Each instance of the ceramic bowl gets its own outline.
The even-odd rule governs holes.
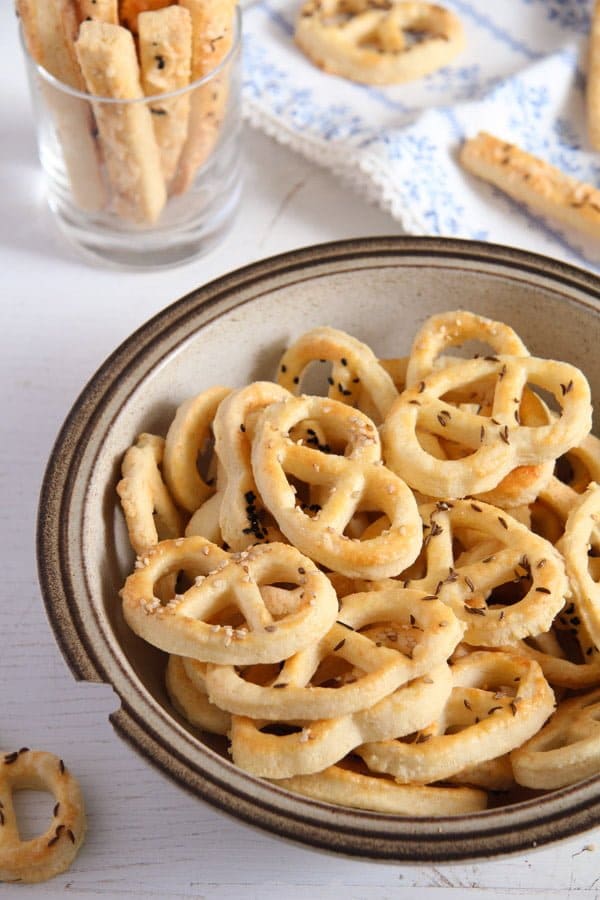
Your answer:
[[[430,314],[461,307],[507,322],[517,330],[534,354],[566,360],[585,369],[595,395],[600,397],[600,278],[543,257],[496,246],[439,239],[394,237],[342,242],[300,250],[254,264],[214,281],[167,307],[124,342],[109,358],[81,393],[60,433],[50,459],[42,490],[38,530],[39,574],[47,612],[58,641],[77,679],[110,683],[121,699],[121,708],[111,717],[113,726],[148,759],[189,790],[223,810],[274,833],[332,851],[372,858],[436,862],[485,857],[526,850],[600,824],[600,777],[525,801],[469,815],[431,819],[407,818],[341,808],[295,795],[235,768],[216,741],[189,727],[174,711],[164,690],[164,656],[134,635],[122,620],[118,592],[133,563],[115,491],[122,455],[140,431],[164,433],[179,402],[214,384],[241,386],[254,379],[273,377],[278,358],[290,340],[319,323],[339,327],[367,342],[382,358],[407,354],[415,331]]]

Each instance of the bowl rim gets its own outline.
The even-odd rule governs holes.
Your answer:
[[[494,244],[448,238],[393,236],[342,240],[301,248],[251,263],[195,289],[170,304],[138,328],[112,352],[85,385],[70,410],[52,448],[40,490],[36,535],[38,577],[47,615],[59,647],[76,679],[113,684],[122,706],[109,717],[117,732],[147,759],[189,791],[243,821],[310,846],[364,858],[413,862],[453,862],[519,853],[582,832],[600,824],[600,776],[535,798],[508,806],[460,816],[417,819],[342,808],[297,795],[243,772],[205,746],[155,701],[131,668],[119,667],[130,692],[118,688],[107,666],[106,648],[96,646],[84,626],[81,613],[91,597],[78,595],[66,550],[68,513],[78,468],[103,406],[118,380],[131,373],[155,344],[182,327],[200,312],[208,314],[224,304],[233,291],[256,286],[275,277],[292,278],[300,271],[328,264],[358,260],[428,256],[450,261],[462,260],[527,276],[539,276],[558,286],[586,294],[585,305],[597,313],[600,309],[600,277],[586,270],[530,252]],[[178,749],[168,739],[170,732],[178,736]]]

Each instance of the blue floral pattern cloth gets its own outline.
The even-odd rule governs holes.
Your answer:
[[[484,129],[550,162],[576,178],[596,185],[600,184],[600,155],[591,150],[587,136],[585,110],[585,69],[592,0],[446,0],[445,5],[459,15],[466,31],[467,48],[451,65],[413,83],[382,88],[359,85],[325,73],[313,65],[293,43],[294,22],[302,0],[259,0],[244,11],[244,100],[249,122],[329,169],[393,215],[408,233],[451,236],[497,242],[529,249],[600,271],[600,243],[531,214],[504,194],[463,171],[456,160],[462,141]]]

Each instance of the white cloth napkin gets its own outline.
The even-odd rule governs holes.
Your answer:
[[[600,185],[600,156],[590,150],[586,130],[584,98],[587,38],[592,0],[442,0],[461,17],[467,37],[467,49],[449,66],[415,83],[381,88],[363,86],[324,73],[308,61],[293,42],[294,21],[302,0],[262,0],[244,10],[244,100],[247,119],[255,126],[319,164],[325,166],[390,213],[411,234],[443,235],[491,241],[529,249],[600,271],[600,244],[533,215],[497,190],[464,172],[457,163],[457,152],[464,138],[484,129],[539,156],[581,180]]]

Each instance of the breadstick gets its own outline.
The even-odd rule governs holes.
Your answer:
[[[53,117],[56,132],[60,142],[74,201],[80,208],[91,211],[101,209],[106,201],[106,193],[101,174],[98,146],[94,136],[95,128],[90,107],[85,101],[72,96],[42,81],[41,88],[45,102]],[[74,8],[67,0],[17,0],[17,10],[21,20],[26,45],[32,58],[56,79],[72,88],[84,91],[85,87],[75,54],[74,45],[78,24]]]
[[[600,0],[596,0],[592,14],[588,56],[588,68],[586,93],[588,132],[591,145],[596,150],[600,150]]]
[[[194,90],[191,100],[190,120],[187,139],[182,152],[177,173],[172,186],[173,193],[182,194],[190,185],[198,169],[209,155],[217,138],[228,96],[227,73]],[[217,67],[230,50],[233,38],[235,0],[180,0],[180,5],[190,11],[192,25],[192,81],[198,80]]]
[[[160,155],[154,134],[151,114],[144,103],[119,104],[93,102],[108,175],[114,191],[114,208],[121,217],[140,223],[152,223],[156,221],[166,201],[166,191],[160,163]],[[119,26],[92,21],[82,23],[76,46],[77,54],[89,93],[119,100],[132,100],[144,96],[140,82],[139,68],[133,38],[128,30]]]
[[[138,15],[143,12],[148,11],[155,11],[166,7],[177,0],[119,0],[119,11],[120,23],[131,30],[136,35],[138,31]]]
[[[460,155],[460,161],[467,170],[498,188],[516,200],[526,204],[535,212],[597,238],[600,237],[600,191],[589,184],[576,180],[542,160],[487,133],[482,132],[464,143]]]
[[[158,11],[142,12],[138,18],[140,63],[143,90],[147,96],[174,91],[189,84],[191,71],[191,18],[188,10],[178,6],[171,6]],[[174,175],[179,157],[187,135],[190,103],[189,92],[172,99],[153,104],[149,107],[153,117],[154,131],[161,155],[161,162],[164,179],[168,183]]]
[[[77,0],[79,12],[80,21],[94,20],[109,23],[115,25],[119,25],[118,6],[118,0]]]

